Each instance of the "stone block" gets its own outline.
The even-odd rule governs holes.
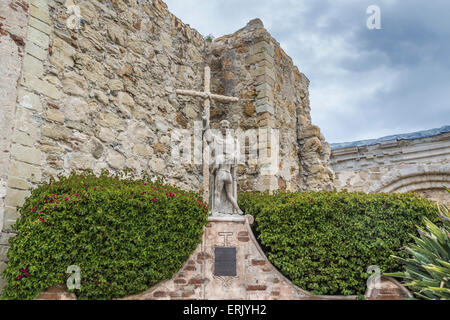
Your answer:
[[[16,236],[14,235],[16,234],[12,233],[1,232],[0,235],[0,245],[7,246],[9,245],[9,240],[10,238]],[[5,259],[3,259],[7,257],[0,256],[0,261],[5,261]]]
[[[310,125],[304,128],[300,128],[299,133],[298,131],[299,136],[298,134],[299,139],[305,139],[311,137],[320,137],[321,131],[320,133],[320,128],[314,125]]]
[[[26,197],[30,196],[30,192],[28,191],[23,190],[19,190],[8,188],[7,193],[7,195],[5,201],[6,206],[11,207],[18,207],[23,205]],[[7,219],[7,212],[5,209],[5,222]],[[17,214],[14,215],[17,216]]]
[[[76,53],[75,49],[65,41],[59,38],[54,38],[52,44],[52,54],[50,58],[50,62],[55,66],[61,70],[67,67],[74,67],[74,57]]]
[[[258,103],[258,101],[257,100],[256,106],[256,110],[257,114],[259,114],[263,113],[268,112],[268,113],[273,115],[274,113],[274,108],[272,104],[267,102],[267,101],[262,102],[262,101]]]
[[[22,84],[30,89],[34,90],[51,98],[55,100],[59,100],[61,97],[61,93],[57,87],[45,81],[44,81],[32,76],[24,74],[23,78],[22,79]]]
[[[49,45],[49,41],[50,39],[48,35],[43,32],[32,27],[28,27],[27,37],[27,41],[30,41],[43,49],[48,49]]]
[[[46,24],[50,25],[53,23],[52,22],[49,15],[48,8],[42,4],[40,7],[39,7],[32,5],[29,8],[29,12],[30,16],[35,18]]]
[[[5,269],[6,269],[7,265],[5,262],[1,261],[2,257],[0,255],[0,275],[2,274]],[[0,286],[0,291],[2,288],[0,284]],[[1,275],[0,278],[1,279],[2,279]]]
[[[253,59],[257,62],[267,61],[270,65],[273,65],[274,63],[274,59],[273,55],[269,55],[271,54],[267,51],[262,51],[264,52],[260,52],[253,55]]]
[[[13,134],[12,141],[15,143],[31,147],[34,145],[35,141],[36,140],[27,133],[15,129]]]
[[[25,108],[37,111],[38,112],[42,112],[43,109],[40,98],[39,96],[26,90],[22,88],[21,87],[18,91],[18,99],[19,105]]]
[[[265,285],[248,285],[246,289],[248,291],[265,291],[267,288],[267,286]]]
[[[100,140],[104,142],[109,143],[114,141],[116,137],[116,134],[110,129],[109,128],[101,127],[98,132],[97,136]]]
[[[258,175],[257,187],[257,191],[262,191],[260,192],[269,191],[273,191],[278,189],[278,180],[275,176],[271,175],[260,175],[259,177]]]
[[[168,293],[163,291],[155,291],[153,294],[154,297],[156,298],[160,298],[167,297]]]
[[[43,10],[44,11],[48,11],[48,0],[29,0],[30,4]]]
[[[4,245],[0,245],[0,279],[1,277],[1,273],[5,270],[7,265],[6,262],[8,261],[7,254],[8,249],[9,251],[9,246]]]
[[[251,265],[254,266],[263,266],[267,263],[266,262],[265,260],[253,259],[251,261]]]
[[[41,163],[42,156],[41,151],[37,149],[32,147],[28,147],[15,144],[14,144],[11,149],[11,154],[13,158],[14,159],[27,163],[31,164],[40,165]]]
[[[310,137],[312,138],[307,139],[304,146],[303,147],[302,152],[306,153],[313,152],[321,152],[322,150],[322,144],[319,138],[315,137]]]
[[[125,166],[125,160],[126,160],[124,156],[118,152],[113,150],[111,150],[108,155],[107,160],[107,161],[112,168],[117,169],[123,169]]]
[[[25,180],[19,178],[13,177],[10,176],[8,180],[8,187],[11,188],[22,190],[29,190],[30,186],[28,182]]]
[[[41,169],[25,163],[13,160],[11,163],[10,170],[10,175],[16,177],[23,178],[21,179],[32,181],[30,182],[36,183],[40,182],[42,178],[42,173]]]
[[[257,99],[261,99],[266,97],[270,98],[270,102],[274,100],[273,95],[273,89],[268,83],[264,83],[256,87],[257,95]]]
[[[266,60],[265,60],[263,61],[262,61],[258,63],[258,67],[266,67],[274,70],[275,69],[274,64],[275,63],[272,63]]]
[[[88,89],[86,81],[83,77],[77,74],[76,72],[71,71],[64,74],[64,78],[62,82],[64,92],[74,96],[78,96],[87,97],[88,94],[87,89]]]
[[[3,227],[3,231],[12,231],[12,227],[15,223],[19,215],[16,208],[8,207],[6,207],[4,212]]]
[[[123,82],[121,80],[117,79],[114,79],[109,82],[108,86],[111,91],[122,91],[124,89]]]
[[[274,48],[267,42],[265,41],[261,41],[257,43],[253,46],[254,54],[265,52],[271,57],[274,57],[275,53],[275,52]]]
[[[70,167],[74,168],[75,169],[82,169],[80,170],[92,169],[92,162],[94,161],[92,157],[86,154],[79,153],[75,153],[70,160]]]
[[[258,76],[256,76],[256,81],[255,81],[257,85],[259,85],[265,83],[269,84],[269,86],[274,87],[275,85],[275,81],[273,77],[267,74],[262,74]]]
[[[150,169],[154,172],[160,174],[164,174],[164,172],[166,165],[165,161],[159,158],[155,157],[149,161],[149,163]]]
[[[34,28],[48,35],[50,35],[52,31],[52,27],[48,24],[41,21],[34,17],[30,17],[29,21],[29,25]]]
[[[32,56],[27,54],[24,58],[23,63],[23,73],[29,74],[30,76],[38,78],[42,76],[44,71],[44,69],[42,61]]]
[[[72,130],[63,126],[54,124],[47,123],[41,127],[41,135],[55,140],[59,140],[68,141],[69,139],[72,135]]]
[[[275,74],[273,68],[272,68],[265,66],[258,66],[258,67],[250,72],[253,77],[256,78],[259,76],[266,75],[273,79],[274,80],[276,79]]]
[[[258,61],[256,55],[248,55],[245,59],[245,63],[248,65],[252,65],[257,63]]]
[[[47,111],[47,119],[50,120],[61,123],[64,123],[65,119],[64,113],[56,109],[50,108]]]
[[[273,98],[266,96],[267,97],[262,97],[258,99],[257,99],[255,103],[256,107],[267,104],[269,104],[273,106]]]

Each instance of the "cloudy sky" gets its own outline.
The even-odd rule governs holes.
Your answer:
[[[340,142],[374,138],[393,134],[406,133],[450,125],[450,1],[444,0],[264,0],[165,0],[171,12],[204,35],[212,34],[216,37],[234,32],[246,25],[249,20],[258,17],[264,22],[265,27],[280,43],[283,48],[292,58],[301,71],[311,80],[310,91],[313,122],[321,127],[322,131],[329,142]],[[369,30],[365,24],[370,15],[365,12],[370,5],[378,5],[381,10],[381,30]]]

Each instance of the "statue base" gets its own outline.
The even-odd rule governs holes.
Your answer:
[[[256,240],[250,226],[254,221],[253,216],[225,215],[223,216],[213,216],[208,219],[209,223],[205,228],[202,242],[182,268],[172,279],[161,283],[141,294],[125,298],[131,300],[177,299],[216,300],[268,300],[285,299],[292,300],[315,299],[313,295],[295,286],[271,265]]]

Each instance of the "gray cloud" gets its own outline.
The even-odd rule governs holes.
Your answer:
[[[184,21],[205,35],[212,33],[216,36],[232,33],[242,27],[250,20],[256,17],[261,18],[269,32],[277,39],[299,68],[311,81],[310,95],[313,121],[320,126],[328,141],[337,142],[376,138],[381,136],[422,130],[450,124],[450,40],[450,1],[436,0],[431,3],[424,0],[401,1],[397,0],[296,0],[249,0],[245,1],[231,0],[166,0],[170,10]],[[375,3],[381,7],[382,30],[370,30],[366,29],[367,7]]]

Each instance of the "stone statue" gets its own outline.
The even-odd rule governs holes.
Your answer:
[[[200,92],[189,90],[185,90],[179,89],[175,92],[180,95],[203,98],[204,102],[203,117],[204,121],[207,121],[209,127],[210,109],[211,103],[213,100],[222,102],[223,103],[227,103],[238,102],[239,98],[220,95],[211,93],[210,89],[211,77],[211,72],[209,66],[205,66],[204,79],[204,91]],[[211,198],[209,193],[210,189],[210,180],[209,176],[210,172],[209,165],[209,152],[206,151],[205,141],[203,141],[203,166],[202,170],[203,176],[203,199],[209,201]]]
[[[204,135],[205,143],[208,145],[210,157],[209,168],[209,203],[213,216],[231,215],[235,214],[244,215],[237,203],[237,174],[236,174],[239,157],[239,146],[238,139],[232,136],[229,127],[229,123],[226,119],[220,122],[221,130],[216,134],[209,128],[209,119],[203,115]]]

